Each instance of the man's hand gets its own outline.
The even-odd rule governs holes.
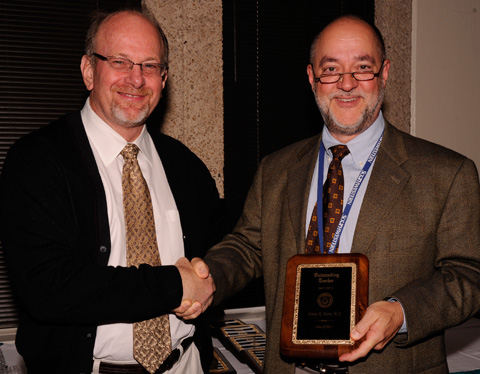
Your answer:
[[[403,309],[399,302],[380,301],[372,304],[367,309],[365,315],[359,323],[355,326],[350,335],[353,340],[357,341],[365,337],[367,338],[360,344],[358,348],[351,352],[343,354],[339,358],[340,361],[347,361],[352,362],[367,355],[372,349],[379,350],[383,349],[386,345],[397,333],[403,324],[404,318]]]
[[[181,305],[172,311],[179,317],[185,319],[192,319],[196,318],[208,308],[212,302],[215,290],[215,286],[209,272],[208,266],[199,258],[192,259],[191,263],[185,258],[180,258],[175,265],[179,269],[182,280],[183,290],[183,297]]]

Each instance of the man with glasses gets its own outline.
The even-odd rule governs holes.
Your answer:
[[[162,134],[147,131],[146,122],[160,99],[168,77],[168,42],[162,30],[153,17],[144,12],[131,10],[97,15],[87,33],[86,52],[81,61],[81,72],[90,95],[81,111],[66,116],[17,142],[10,150],[3,171],[1,187],[1,220],[2,240],[12,279],[22,312],[16,343],[30,373],[201,373],[208,370],[211,359],[211,341],[204,321],[197,319],[194,324],[187,321],[198,316],[211,302],[214,285],[203,263],[191,258],[203,256],[222,236],[222,212],[215,184],[204,164],[182,144]]]
[[[450,150],[399,131],[384,119],[381,108],[391,63],[387,58],[381,35],[376,29],[357,17],[344,16],[330,23],[313,41],[307,71],[310,84],[325,124],[320,135],[294,144],[265,158],[260,165],[245,204],[243,214],[233,232],[208,252],[205,259],[217,287],[214,303],[235,294],[254,278],[264,277],[267,326],[267,340],[264,373],[365,373],[371,374],[399,373],[448,373],[444,343],[444,330],[474,316],[480,308],[480,190],[477,171],[472,161]],[[350,333],[351,340],[358,341],[364,339],[354,351],[341,355],[337,362],[298,362],[282,356],[279,349],[287,262],[292,256],[305,253],[323,256],[327,253],[361,253],[369,258],[369,305],[363,318]]]

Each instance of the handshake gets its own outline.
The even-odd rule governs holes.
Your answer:
[[[213,279],[209,273],[208,267],[203,260],[199,258],[195,258],[190,262],[184,257],[179,259],[175,264],[179,271],[182,279],[183,293],[182,301],[179,307],[173,310],[177,317],[188,320],[197,318],[202,313],[211,305],[213,299],[213,295],[216,289],[214,284]]]

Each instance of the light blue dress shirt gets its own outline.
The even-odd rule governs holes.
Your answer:
[[[381,111],[379,115],[372,125],[366,130],[347,143],[341,143],[333,137],[325,125],[323,128],[322,139],[326,152],[324,159],[324,170],[323,183],[325,182],[332,157],[332,152],[328,149],[333,146],[342,144],[347,146],[350,152],[342,161],[342,165],[344,178],[344,200],[347,200],[358,177],[379,138],[383,134],[385,127],[385,122]],[[372,171],[375,161],[374,161],[358,190],[355,200],[352,206],[339,241],[338,253],[349,253],[356,250],[352,246],[355,230],[361,207]],[[318,157],[317,161],[312,179],[309,196],[306,221],[305,236],[306,237],[312,214],[317,199],[318,177]],[[407,333],[406,323],[405,319],[399,333]],[[397,301],[393,299],[391,301]]]
[[[384,131],[385,125],[384,119],[381,111],[379,116],[369,128],[346,144],[350,152],[342,161],[342,165],[344,177],[344,198],[346,201],[351,192],[356,180],[370,155],[376,143]],[[338,253],[350,253],[352,250],[352,244],[356,225],[363,200],[373,167],[374,162],[365,177],[359,189],[340,238]],[[322,134],[322,139],[326,152],[324,159],[324,169],[323,184],[327,176],[329,165],[332,159],[332,154],[329,148],[336,145],[342,144],[332,136],[328,129],[324,126]],[[314,207],[317,200],[318,176],[318,158],[317,161],[310,189],[306,221],[305,236],[306,236]]]

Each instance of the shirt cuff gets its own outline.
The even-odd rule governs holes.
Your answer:
[[[386,300],[390,302],[398,302],[402,308],[403,313],[404,317],[403,323],[398,333],[407,333],[407,327],[405,313],[402,304],[395,298],[390,298]]]

